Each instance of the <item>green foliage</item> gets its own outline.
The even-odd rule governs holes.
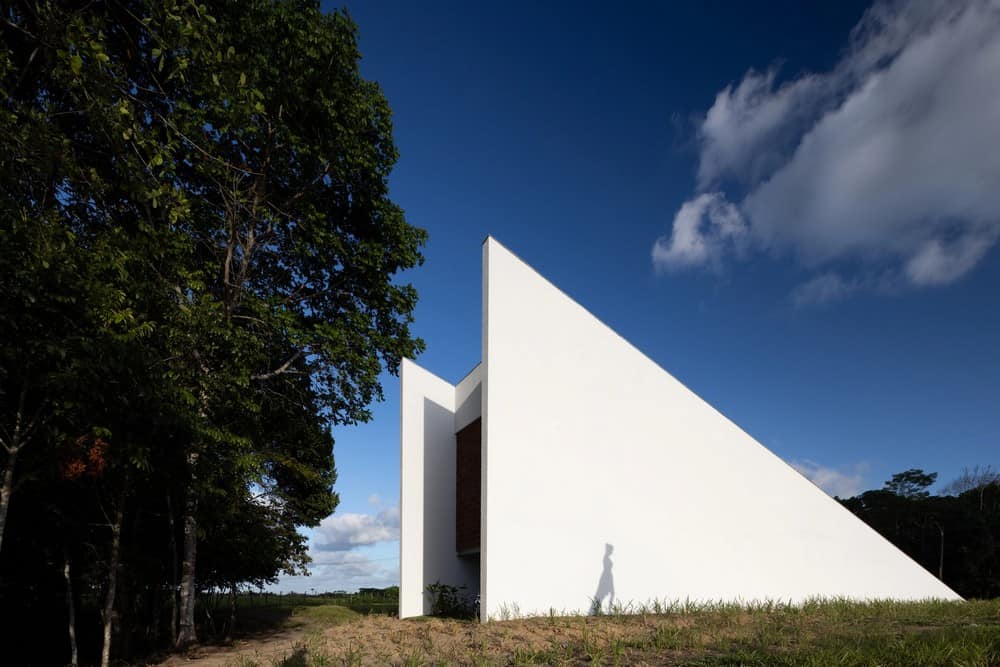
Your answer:
[[[990,598],[1000,596],[1000,484],[987,474],[974,484],[965,479],[959,486],[965,490],[957,495],[930,495],[926,489],[937,476],[918,470],[909,470],[893,476],[893,488],[867,491],[852,498],[840,500],[842,504],[912,558],[936,575],[943,571],[943,581],[964,597]]]
[[[475,613],[474,601],[470,600],[464,592],[465,586],[458,587],[438,582],[426,586],[426,591],[431,603],[431,614],[434,616],[452,618],[473,618]]]
[[[319,610],[313,611],[312,607],[335,607],[339,609],[347,609],[361,615],[374,615],[395,616],[398,611],[398,586],[393,586],[383,589],[363,589],[355,593],[339,592],[328,592],[310,595],[294,593],[281,594],[245,592],[236,597],[239,610],[264,609],[293,616],[300,615],[307,616],[315,614],[339,613]]]
[[[118,655],[134,655],[169,644],[170,602],[175,592],[184,513],[196,519],[201,587],[259,585],[307,565],[306,544],[296,527],[316,525],[338,505],[331,427],[367,420],[371,401],[381,399],[380,373],[397,371],[402,357],[418,355],[424,344],[409,332],[417,293],[397,275],[420,264],[425,232],[409,225],[388,194],[388,177],[397,156],[391,133],[391,110],[377,85],[360,77],[356,29],[345,12],[322,13],[317,2],[282,0],[183,2],[56,3],[16,0],[0,6],[0,405],[0,427],[12,430],[20,414],[33,419],[32,439],[14,459],[0,459],[16,473],[5,540],[0,548],[0,597],[25,601],[15,623],[64,632],[63,611],[40,602],[61,595],[63,554],[72,560],[84,655],[93,655],[93,613],[111,575],[119,580]],[[124,507],[121,571],[108,572],[109,517]]]
[[[927,489],[936,481],[937,473],[926,474],[922,469],[910,469],[896,474],[885,483],[884,489],[890,492],[905,498],[925,498],[930,495]]]

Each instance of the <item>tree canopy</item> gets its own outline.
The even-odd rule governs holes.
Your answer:
[[[194,596],[205,587],[230,588],[273,581],[281,572],[300,572],[308,559],[298,527],[315,525],[336,508],[332,427],[368,420],[370,403],[383,397],[378,377],[424,347],[409,331],[417,292],[397,276],[422,262],[423,230],[411,226],[389,196],[388,178],[396,158],[389,106],[377,85],[360,76],[356,28],[345,12],[322,13],[317,2],[277,0],[199,2],[46,2],[24,0],[0,3],[0,432],[4,495],[0,516],[0,597],[27,601],[16,622],[35,625],[68,613],[38,596],[71,585],[82,628],[104,627],[104,634],[80,632],[84,653],[109,644],[117,627],[116,655],[197,641]],[[69,647],[55,641],[56,661],[67,661]]]
[[[903,498],[925,498],[929,496],[928,488],[937,480],[937,473],[927,473],[919,469],[910,469],[896,474],[885,483],[884,489]]]
[[[904,552],[942,580],[960,595],[969,598],[990,598],[1000,595],[1000,482],[990,472],[990,468],[980,469],[976,466],[974,475],[967,470],[954,481],[946,485],[944,494],[931,494],[929,488],[938,475],[918,469],[911,469],[894,475],[884,489],[866,491],[841,503]]]

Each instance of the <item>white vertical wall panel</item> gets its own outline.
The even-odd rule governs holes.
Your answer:
[[[482,412],[481,384],[482,372],[482,365],[478,364],[455,386],[455,417],[454,432],[457,433],[476,419],[480,417]]]
[[[655,598],[707,600],[804,599],[813,596],[914,599],[929,597],[955,599],[957,595],[491,238],[484,245],[483,415],[484,441],[482,592],[484,612],[497,617],[505,606],[523,613],[587,609],[599,588],[613,587],[617,602],[643,602]]]
[[[401,370],[400,591],[399,614],[402,618],[430,613],[430,600],[425,594],[426,585],[437,582],[478,588],[474,564],[457,558],[455,548],[455,501],[456,497],[455,426],[455,387],[404,358]]]
[[[482,288],[482,318],[481,323],[482,354],[479,366],[480,374],[481,424],[481,488],[480,559],[480,619],[484,622],[489,619],[488,562],[489,542],[488,490],[489,478],[488,470],[489,386],[488,345],[490,340],[489,327],[489,310],[487,305],[490,301],[489,262],[493,240],[487,237],[482,246],[482,274],[481,278]]]

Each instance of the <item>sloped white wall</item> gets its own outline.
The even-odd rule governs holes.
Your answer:
[[[402,618],[430,613],[430,600],[425,593],[427,585],[437,582],[477,590],[479,583],[475,561],[457,558],[455,547],[456,503],[456,396],[461,397],[460,418],[470,421],[479,416],[480,407],[474,399],[478,368],[469,374],[459,385],[460,390],[405,358],[401,370],[400,582],[399,614]]]
[[[953,592],[491,238],[484,244],[484,445],[482,602],[485,613],[499,617],[504,608],[522,613],[588,609],[598,590],[613,587],[615,599],[623,603],[658,599],[729,600],[777,599],[800,601],[811,596],[845,596],[853,598],[958,598]],[[606,559],[606,543],[614,548]]]

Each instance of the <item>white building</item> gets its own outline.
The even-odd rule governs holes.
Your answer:
[[[426,586],[439,581],[480,595],[483,619],[514,613],[586,612],[595,602],[643,603],[653,600],[781,600],[798,602],[811,597],[956,599],[960,597],[490,237],[483,244],[482,362],[454,386],[406,360],[401,371],[401,618],[430,612]]]

